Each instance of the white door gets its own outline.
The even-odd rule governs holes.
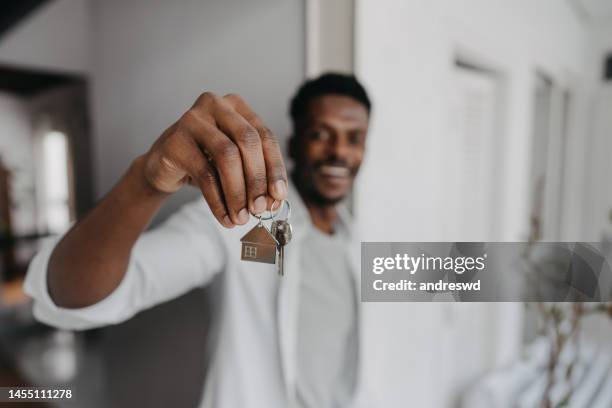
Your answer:
[[[500,171],[502,167],[497,153],[498,137],[498,108],[500,104],[500,83],[498,77],[493,73],[457,66],[454,72],[453,91],[451,99],[447,155],[446,161],[449,191],[448,198],[455,204],[448,207],[454,211],[449,218],[449,231],[456,241],[481,241],[492,240],[496,229],[496,188],[501,179]]]

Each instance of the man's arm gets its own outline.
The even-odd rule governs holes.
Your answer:
[[[48,265],[48,283],[49,293],[56,306],[68,308],[84,307],[100,301],[113,291],[120,283],[126,270],[133,245],[168,195],[149,186],[144,177],[144,168],[145,157],[141,156],[135,160],[125,175],[103,200],[60,241],[53,252]]]
[[[222,225],[229,228],[249,222],[249,213],[263,212],[272,199],[283,200],[286,194],[287,177],[277,140],[240,97],[233,95],[221,97],[205,92],[178,121],[165,131],[146,154],[135,159],[127,173],[103,200],[82,220],[71,229],[55,248],[49,261],[47,279],[50,297],[57,306],[67,308],[79,308],[91,305],[105,298],[117,288],[125,275],[133,245],[166,198],[187,182],[199,187],[213,214]]]

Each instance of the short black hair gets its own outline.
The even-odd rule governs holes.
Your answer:
[[[329,72],[318,77],[304,82],[297,91],[291,101],[290,108],[290,115],[293,121],[294,125],[304,118],[308,111],[310,102],[317,97],[330,94],[334,94],[351,97],[364,105],[370,114],[371,108],[371,102],[364,88],[355,76],[351,75]]]

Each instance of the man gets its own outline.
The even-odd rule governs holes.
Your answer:
[[[351,188],[363,158],[371,104],[365,91],[354,77],[328,73],[301,86],[291,103],[293,134],[288,145],[293,165],[290,188],[277,141],[245,101],[235,94],[221,97],[205,92],[178,121],[167,129],[146,154],[136,158],[122,179],[90,213],[57,242],[42,249],[31,264],[26,281],[26,291],[35,299],[34,314],[43,322],[69,329],[84,329],[121,322],[144,309],[173,298],[210,281],[214,275],[223,271],[223,290],[218,340],[205,385],[202,407],[345,407],[355,403],[360,381],[358,272],[351,222],[341,204]],[[294,236],[285,253],[285,277],[278,278],[275,265],[240,262],[240,239],[257,221],[248,214],[259,214],[271,206],[273,199],[291,201]],[[186,206],[160,227],[144,233],[145,228],[166,198],[188,182],[200,188],[207,205],[197,202]]]

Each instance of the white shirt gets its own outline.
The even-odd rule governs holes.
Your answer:
[[[297,400],[301,408],[338,408],[348,406],[354,389],[357,355],[356,299],[353,275],[350,262],[350,255],[347,251],[349,242],[346,229],[341,223],[337,223],[334,235],[327,235],[314,228],[310,230],[304,241],[300,262],[302,273],[300,281],[298,316],[297,357]]]
[[[58,308],[48,295],[46,274],[48,261],[57,239],[43,246],[30,265],[25,284],[25,291],[34,298],[34,314],[40,321],[60,328],[82,330],[122,322],[144,309],[177,297],[195,287],[207,284],[214,275],[223,271],[224,281],[219,320],[219,334],[206,380],[201,408],[296,407],[296,346],[300,277],[300,252],[308,232],[314,228],[297,193],[290,186],[289,199],[293,207],[291,221],[294,231],[293,241],[285,249],[285,276],[281,278],[277,274],[275,265],[240,261],[240,238],[257,222],[253,219],[248,225],[227,230],[218,224],[203,201],[199,200],[185,206],[160,227],[144,233],[133,248],[127,272],[117,289],[106,298],[91,306],[79,309]],[[352,406],[372,406],[363,379],[365,358],[363,354],[366,349],[362,346],[359,350],[355,397]],[[354,233],[349,228],[348,248],[357,299],[359,284],[359,244],[354,239]],[[340,214],[344,224],[351,228],[348,214],[343,209]],[[366,337],[367,331],[359,324],[359,345]],[[380,380],[385,376],[375,369],[370,372]],[[358,320],[362,321],[362,304],[358,303]]]

